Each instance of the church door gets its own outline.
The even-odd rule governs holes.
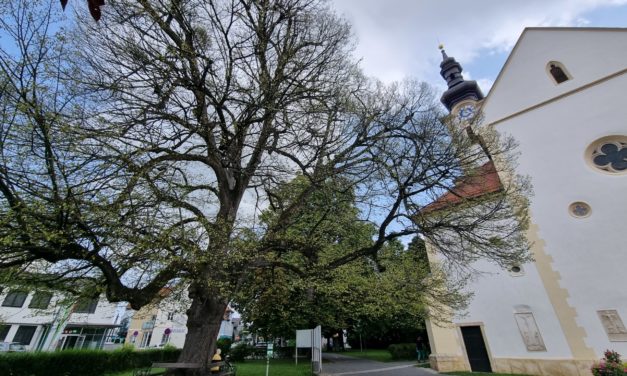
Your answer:
[[[462,326],[461,330],[468,358],[472,372],[492,372],[490,362],[483,337],[481,330],[479,326]]]

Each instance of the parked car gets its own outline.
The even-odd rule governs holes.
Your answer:
[[[26,347],[24,345],[17,342],[0,342],[0,352],[22,352],[26,351]]]

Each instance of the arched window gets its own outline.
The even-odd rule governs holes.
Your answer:
[[[570,79],[571,77],[566,70],[564,66],[560,63],[555,61],[548,62],[547,69],[548,73],[556,84],[560,84]]]

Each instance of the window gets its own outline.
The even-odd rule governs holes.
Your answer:
[[[627,136],[614,135],[601,138],[592,143],[586,150],[586,159],[590,165],[598,171],[600,171],[611,174],[623,174],[627,173]]]
[[[23,345],[30,345],[31,341],[33,337],[37,327],[35,326],[30,326],[20,325],[13,339],[13,342],[17,342]]]
[[[15,291],[10,291],[5,298],[3,302],[2,306],[9,307],[14,307],[21,308],[23,305],[27,296],[28,296],[28,292],[24,291],[14,290]]]
[[[547,67],[548,72],[556,84],[560,84],[570,79],[570,77],[563,65],[561,63],[554,61],[550,61]]]
[[[167,316],[167,320],[171,321],[172,319],[173,321],[174,316],[174,312],[169,312]]]
[[[144,348],[149,346],[151,341],[152,335],[152,331],[148,332],[144,332],[142,335],[141,343],[140,344],[140,348]]]
[[[168,343],[169,343],[170,337],[170,333],[166,331],[162,336],[161,343],[159,344],[164,345]]]
[[[4,342],[9,331],[11,327],[11,325],[0,325],[0,342]]]
[[[98,298],[86,299],[88,298],[81,298],[76,304],[74,311],[76,313],[94,313],[96,310],[98,303]]]
[[[524,270],[522,266],[517,264],[515,264],[511,266],[508,271],[509,271],[510,275],[516,277],[525,275],[524,274]]]
[[[590,207],[587,203],[583,202],[575,202],[571,204],[570,203],[569,210],[570,214],[575,217],[578,218],[584,218],[589,216],[591,212],[591,208]]]
[[[507,270],[512,277],[520,277],[524,275],[525,275],[525,270],[522,265],[518,264],[512,264]]]
[[[52,293],[40,291],[37,291],[33,296],[30,302],[28,307],[30,308],[37,309],[47,309],[51,300],[52,296]]]

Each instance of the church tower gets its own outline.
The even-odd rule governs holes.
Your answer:
[[[451,113],[463,113],[463,118],[468,118],[474,114],[474,107],[467,115],[462,109],[466,108],[465,105],[473,105],[484,98],[484,96],[475,80],[464,80],[461,73],[463,70],[461,65],[454,58],[447,55],[442,45],[440,47],[443,59],[440,65],[440,74],[446,80],[448,88],[441,97],[441,101]]]
[[[484,162],[492,161],[492,156],[483,139],[480,135],[476,134],[471,125],[477,120],[476,116],[479,111],[479,104],[485,98],[476,81],[472,80],[465,80],[462,74],[463,68],[454,58],[447,55],[442,45],[439,46],[443,59],[440,65],[440,74],[446,80],[448,88],[441,96],[441,101],[462,128],[465,129],[467,135],[473,143],[480,147],[487,158]],[[493,172],[494,168],[492,164],[487,167],[489,172]]]

